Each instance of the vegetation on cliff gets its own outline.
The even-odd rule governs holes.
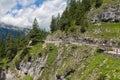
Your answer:
[[[37,43],[38,42],[42,42],[43,38],[44,40],[47,34],[45,31],[46,30],[43,30],[39,29],[39,26],[36,19],[35,19],[33,23],[33,24],[32,28],[33,27],[29,32],[26,36],[26,34],[22,35],[21,35],[18,33],[16,37],[14,37],[9,33],[6,38],[3,33],[0,38],[0,46],[1,44],[0,49],[0,61],[1,59],[0,64],[1,64],[0,67],[3,63],[4,64],[3,60],[5,60],[5,63],[9,63],[11,61],[12,61],[19,51],[24,50],[22,51],[26,50],[24,51],[28,50],[26,48],[28,45],[29,41],[31,41],[31,44],[28,46],[31,46]]]

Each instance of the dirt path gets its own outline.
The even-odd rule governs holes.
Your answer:
[[[73,44],[79,46],[86,45],[92,47],[93,47],[93,49],[97,48],[98,46],[98,44],[88,44],[83,42],[83,43],[74,42],[70,42],[68,43]],[[105,53],[110,54],[116,55],[120,55],[120,49],[117,50],[119,51],[105,51]],[[49,41],[45,40],[45,43],[51,43],[56,45],[59,46],[59,44],[63,42],[64,41]]]

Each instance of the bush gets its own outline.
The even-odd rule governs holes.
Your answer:
[[[97,79],[100,80],[106,80],[105,77],[107,77],[101,74],[99,78]]]
[[[81,29],[81,33],[87,32],[86,31],[85,27],[81,27],[80,31]]]
[[[32,80],[34,79],[30,76],[29,75],[25,76],[23,80]]]
[[[77,26],[73,26],[69,28],[67,32],[70,33],[79,33],[80,31],[80,27]]]
[[[98,8],[102,5],[102,0],[96,0],[96,4],[95,7]]]
[[[120,42],[118,42],[118,47],[120,47]]]

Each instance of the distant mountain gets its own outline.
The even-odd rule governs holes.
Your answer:
[[[5,36],[9,33],[10,33],[14,36],[17,36],[15,35],[19,32],[21,35],[25,33],[26,35],[28,33],[30,29],[26,28],[23,28],[11,25],[3,23],[0,23],[0,36],[3,32],[5,35]]]

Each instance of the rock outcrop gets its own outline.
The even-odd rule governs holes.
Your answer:
[[[105,22],[120,22],[120,4],[116,5],[113,5],[106,9],[102,10],[100,14],[92,15],[92,16],[89,21],[91,23]]]
[[[5,80],[5,73],[4,69],[0,68],[0,80]]]
[[[0,68],[0,80],[18,80],[22,79],[23,80],[26,75],[28,75],[32,77],[33,79],[34,80],[38,80],[38,79],[40,76],[45,66],[46,61],[48,56],[43,56],[45,57],[39,57],[35,60],[31,60],[30,62],[30,60],[23,62],[21,62],[19,66],[15,66],[15,70],[11,70],[10,68],[6,69],[4,69]]]
[[[56,80],[64,80],[64,79],[70,75],[70,74],[75,72],[75,70],[73,69],[68,70],[70,71],[65,71],[67,72],[63,75],[56,75],[56,79],[57,78]]]

